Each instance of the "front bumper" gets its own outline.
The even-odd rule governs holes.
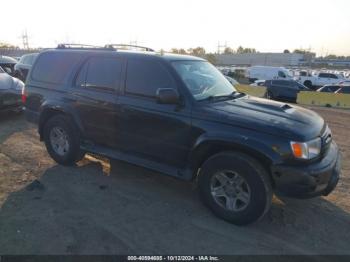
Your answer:
[[[287,196],[299,198],[308,198],[317,196],[330,194],[337,185],[341,171],[341,156],[338,147],[333,141],[325,157],[319,162],[304,166],[276,165],[272,166],[271,170],[277,192]]]

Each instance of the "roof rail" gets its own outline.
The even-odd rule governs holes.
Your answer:
[[[66,43],[61,43],[63,44],[58,44],[57,49],[76,49],[93,50],[108,50],[115,51],[115,48],[111,47],[113,46],[108,46],[102,47],[104,46],[98,46],[82,44]]]
[[[118,47],[121,48],[128,48],[126,47],[133,48],[142,49],[146,51],[153,52],[155,52],[155,50],[151,48],[142,46],[135,45],[123,44],[108,44],[104,46],[106,47],[104,48],[109,48],[118,49]]]

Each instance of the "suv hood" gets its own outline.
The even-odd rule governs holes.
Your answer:
[[[322,117],[310,110],[293,105],[288,104],[255,97],[245,96],[246,97],[231,100],[207,104],[206,109],[210,116],[214,114],[215,120],[220,119],[226,123],[271,134],[274,135],[287,137],[296,141],[306,141],[314,138],[320,135],[325,123]]]

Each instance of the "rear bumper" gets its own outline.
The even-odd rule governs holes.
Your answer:
[[[302,198],[309,198],[317,196],[330,194],[337,185],[341,171],[341,156],[337,146],[333,141],[327,154],[320,162],[305,166],[299,166],[277,165],[273,166],[271,171],[273,176],[277,192],[291,197]]]
[[[23,107],[23,104],[21,98],[21,91],[19,90],[11,89],[8,89],[4,90],[0,90],[0,108],[1,110],[6,109],[18,108]]]

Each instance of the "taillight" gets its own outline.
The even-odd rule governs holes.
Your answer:
[[[23,86],[21,93],[21,97],[23,104],[25,104],[27,99],[27,94],[25,90],[25,86]]]

